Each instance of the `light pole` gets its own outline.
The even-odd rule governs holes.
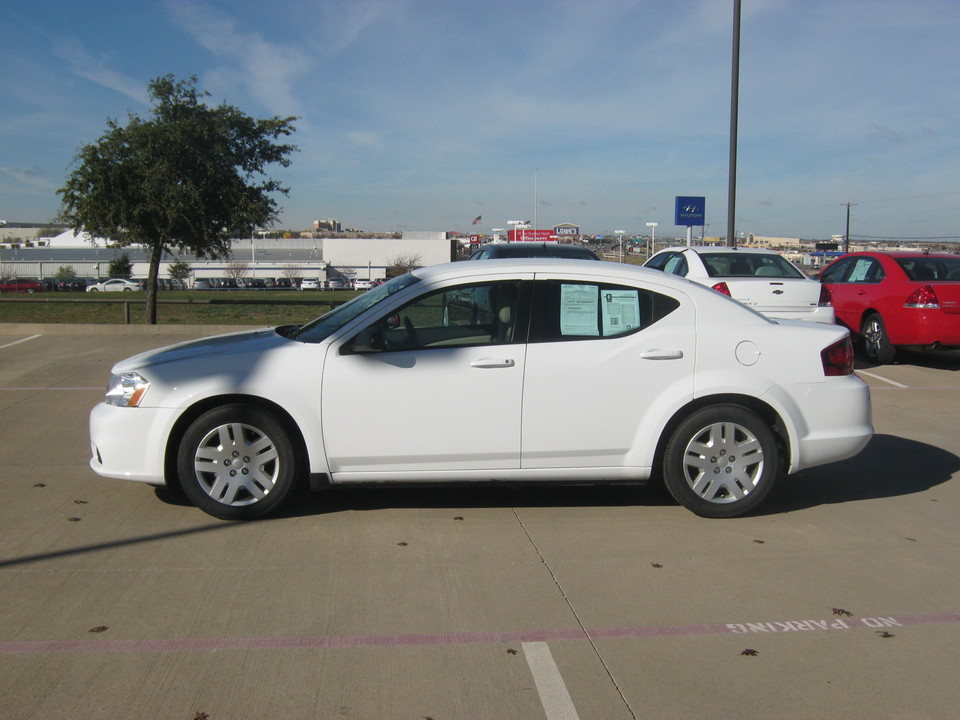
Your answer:
[[[525,225],[525,222],[520,220],[510,220],[506,223],[514,227],[514,239],[515,241],[519,240],[519,235],[518,231],[519,227]],[[509,235],[508,237],[508,243],[509,241]]]
[[[619,236],[619,262],[622,263],[623,261],[623,238],[624,230],[615,230],[615,234]]]
[[[651,228],[651,237],[650,250],[648,254],[648,260],[654,254],[655,250],[655,230],[658,225],[658,222],[649,222],[645,224]]]

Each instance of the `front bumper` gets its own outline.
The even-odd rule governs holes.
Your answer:
[[[133,408],[113,406],[102,403],[94,407],[90,413],[89,424],[92,457],[89,466],[101,476],[143,482],[155,485],[165,485],[164,460],[167,439],[176,417],[176,410],[161,408]]]

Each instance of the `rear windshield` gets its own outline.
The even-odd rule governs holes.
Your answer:
[[[747,277],[751,276],[775,278],[802,278],[806,277],[788,261],[778,255],[762,253],[751,253],[744,251],[718,253],[701,253],[700,257],[705,266],[710,277]]]
[[[894,258],[907,275],[910,280],[919,281],[933,280],[938,281],[951,280],[955,281],[960,280],[960,257],[954,258],[949,258],[925,257],[912,257]]]

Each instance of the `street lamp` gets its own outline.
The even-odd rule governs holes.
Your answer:
[[[624,230],[615,230],[615,234],[619,236],[619,262],[623,263],[623,238]]]
[[[655,229],[659,223],[655,222],[649,222],[645,224],[651,228],[651,239],[650,250],[648,254],[648,259],[652,256],[655,251]]]

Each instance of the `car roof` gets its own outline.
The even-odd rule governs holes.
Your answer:
[[[730,252],[749,253],[776,255],[781,255],[776,251],[764,248],[718,246],[677,246],[658,251],[658,253],[669,251],[677,252],[688,251],[692,251],[698,253],[713,252],[722,253]]]
[[[432,281],[489,275],[505,276],[537,273],[568,274],[579,276],[591,275],[613,281],[617,279],[632,280],[642,279],[660,284],[665,280],[670,284],[678,283],[684,286],[702,287],[683,278],[664,274],[664,273],[637,265],[581,259],[572,259],[551,257],[525,258],[493,258],[479,262],[454,262],[428,266],[413,270],[411,274],[425,281]]]
[[[581,246],[561,244],[556,242],[512,242],[508,243],[491,243],[475,251],[489,250],[503,257],[519,257],[542,256],[586,258],[586,256],[597,257],[589,249]]]

